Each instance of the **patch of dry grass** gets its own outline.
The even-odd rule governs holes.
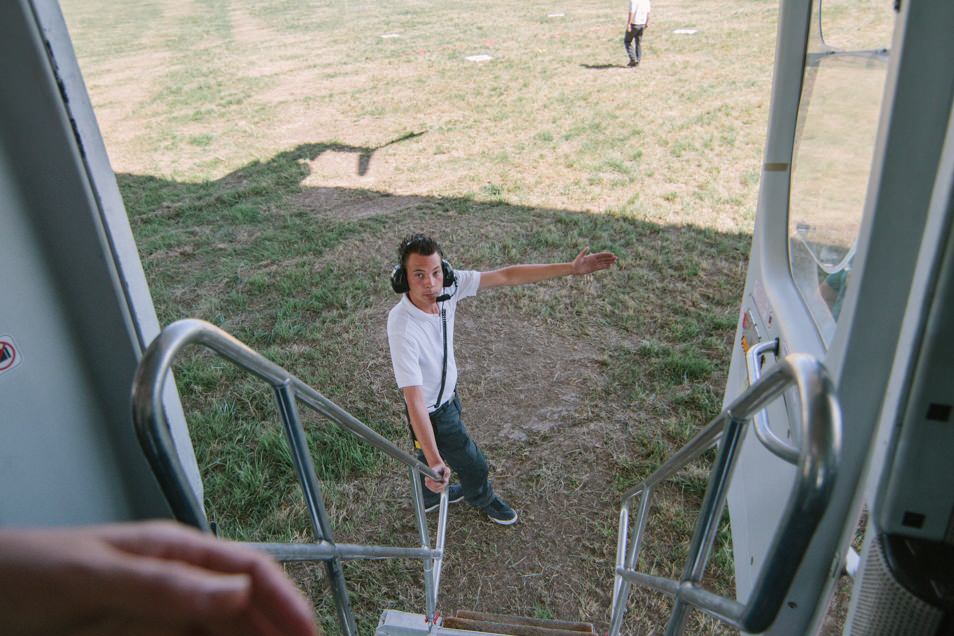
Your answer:
[[[548,19],[554,4],[536,0],[519,4],[493,0],[473,10],[437,2],[397,2],[383,9],[375,2],[285,3],[227,2],[112,5],[104,12],[97,2],[63,2],[116,171],[191,181],[219,178],[254,159],[264,160],[301,143],[339,143],[310,174],[308,185],[371,189],[401,195],[464,196],[538,207],[618,213],[666,224],[692,223],[724,230],[748,231],[752,220],[767,110],[776,16],[775,2],[657,2],[645,42],[645,64],[628,70],[621,42],[624,7],[589,0],[560,9],[566,16]],[[364,174],[354,169],[361,148],[370,154]],[[491,54],[489,63],[467,62],[467,54]],[[699,29],[696,35],[673,34],[680,26]],[[421,136],[385,146],[409,133]]]

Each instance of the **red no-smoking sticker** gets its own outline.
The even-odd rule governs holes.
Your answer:
[[[16,345],[11,336],[4,335],[0,337],[0,375],[14,368],[20,364],[22,360],[20,353]]]

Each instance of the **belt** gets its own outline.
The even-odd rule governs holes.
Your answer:
[[[428,414],[432,417],[438,414],[444,410],[450,405],[451,405],[455,398],[457,397],[456,390],[452,393],[448,400],[442,403],[438,408]]]

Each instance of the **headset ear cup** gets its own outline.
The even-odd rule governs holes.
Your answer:
[[[395,293],[405,293],[409,291],[406,275],[401,265],[395,265],[392,271],[390,279],[392,288]]]
[[[447,288],[453,286],[456,281],[456,275],[453,269],[447,260],[442,260],[443,283],[443,287]]]

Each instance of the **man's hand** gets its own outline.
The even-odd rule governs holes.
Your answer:
[[[6,636],[81,634],[88,636],[141,635],[146,636],[200,634],[239,636],[317,636],[313,608],[268,556],[171,522],[148,522],[66,529],[0,531],[0,623]]]
[[[610,252],[602,252],[594,254],[587,254],[589,247],[585,247],[574,260],[572,264],[572,273],[575,275],[580,275],[592,273],[601,270],[606,269],[617,261],[616,255]]]
[[[429,477],[425,477],[425,486],[433,492],[438,493],[442,492],[447,486],[449,482],[451,471],[442,461],[429,467],[442,476],[442,480],[438,482],[433,480]]]

